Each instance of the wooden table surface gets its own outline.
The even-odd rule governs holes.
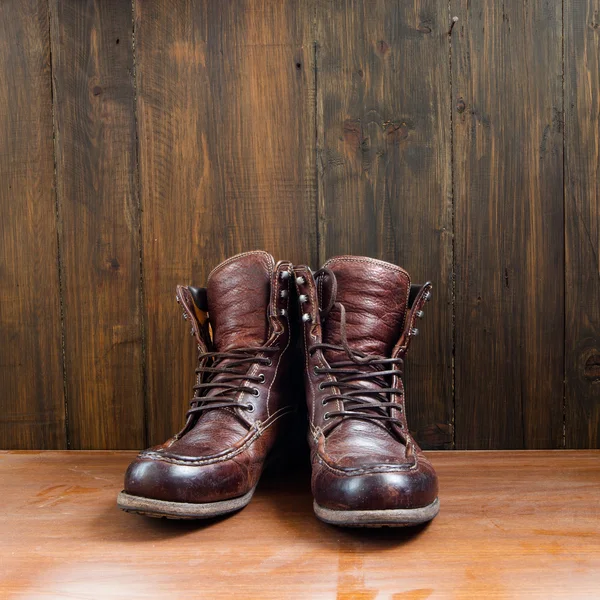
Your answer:
[[[134,452],[0,452],[0,487],[3,505],[0,514],[0,598],[152,598],[179,599],[223,597],[256,598],[427,599],[450,598],[600,598],[600,451],[520,451],[516,452],[443,452],[429,453],[440,477],[441,513],[430,525],[417,529],[344,530],[319,523],[313,515],[308,475],[303,471],[285,477],[275,474],[265,476],[251,504],[235,516],[209,522],[184,522],[150,519],[121,512],[114,506],[124,471]]]

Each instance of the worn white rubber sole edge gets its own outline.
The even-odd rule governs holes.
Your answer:
[[[334,510],[319,506],[315,501],[313,505],[316,516],[321,520],[330,524],[351,527],[401,527],[418,525],[432,520],[439,513],[439,501],[437,497],[431,504],[424,507],[409,509],[371,510]]]
[[[226,500],[207,503],[187,503],[166,501],[131,495],[121,490],[117,498],[117,506],[122,510],[152,517],[163,517],[173,519],[205,519],[224,515],[238,510],[246,506],[252,498],[255,490],[255,487],[241,497]]]

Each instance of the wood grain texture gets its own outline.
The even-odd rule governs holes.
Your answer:
[[[108,599],[164,598],[185,600],[194,597],[358,599],[391,598],[421,600],[525,599],[562,600],[595,598],[600,587],[600,510],[597,500],[600,490],[600,453],[592,451],[539,452],[440,452],[429,455],[440,476],[440,513],[429,526],[413,529],[350,530],[324,525],[314,517],[308,475],[263,478],[249,507],[228,518],[197,523],[150,519],[118,511],[115,497],[121,488],[123,473],[134,453],[82,452],[0,454],[0,478],[3,484],[3,509],[0,515],[0,593],[1,597]]]
[[[119,0],[52,0],[53,75],[56,131],[56,155],[65,328],[65,353],[70,446],[74,448],[139,448],[145,443],[140,288],[139,212],[136,191],[136,161],[131,7]]]
[[[312,46],[303,29],[306,19],[304,4],[295,0],[283,2],[245,0],[223,3],[181,0],[170,3],[143,0],[135,3],[135,17],[140,155],[140,184],[143,213],[143,244],[148,344],[149,439],[151,443],[162,442],[182,425],[193,381],[195,349],[173,298],[177,283],[203,285],[210,270],[224,259],[239,252],[260,248],[272,252],[276,259],[316,262],[314,135],[314,78],[311,66]]]
[[[455,230],[456,242],[456,384],[455,391],[457,448],[529,448],[560,447],[563,442],[563,235],[561,3],[510,1],[478,4],[457,0],[451,2],[451,12],[460,18],[452,32]]]
[[[8,0],[0,3],[0,71],[2,78],[0,89],[0,326],[0,448],[66,448],[59,285],[55,207],[52,107],[48,13],[46,3],[41,1]]]
[[[600,1],[588,0],[587,2],[565,3],[564,47],[565,51],[565,243],[566,250],[565,341],[566,374],[565,379],[566,447],[600,447],[600,182],[598,175],[600,168],[600,139],[598,131],[600,126]]]
[[[451,289],[452,241],[448,35],[448,5],[432,0],[420,0],[413,3],[349,0],[338,3],[317,3],[317,113],[321,260],[340,254],[366,255],[387,260],[406,268],[416,284],[431,280],[434,285],[434,304],[427,307],[426,322],[407,362],[406,379],[409,425],[425,448],[446,448],[452,445],[452,324]]]

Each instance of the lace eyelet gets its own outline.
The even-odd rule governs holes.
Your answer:
[[[261,374],[258,375],[259,379],[259,383],[264,383],[265,381],[265,375],[261,373]]]
[[[268,357],[266,364],[265,362],[266,366],[272,366],[272,360],[269,358]]]
[[[286,290],[281,290],[280,293],[280,297],[283,298],[287,298],[288,296],[288,291]]]
[[[325,389],[321,386],[323,386],[323,383],[322,382],[318,384],[318,389],[319,391],[323,391]]]
[[[285,309],[280,309],[280,316],[284,317],[287,316],[287,310]]]
[[[412,328],[410,333],[411,333],[412,336],[417,336],[419,334],[419,330],[416,328]]]
[[[296,278],[296,284],[298,285],[302,285],[306,283],[306,281],[304,277],[300,276]]]
[[[258,397],[260,394],[260,390],[257,388],[253,388],[252,393],[253,396]]]
[[[246,410],[249,412],[254,412],[255,410],[255,406],[253,404],[249,403],[246,406]]]
[[[280,276],[283,281],[287,280],[290,276],[290,272],[286,270],[282,271]]]
[[[328,401],[325,397],[321,402],[322,406],[326,406],[328,402]]]
[[[304,313],[302,316],[302,321],[306,323],[311,321],[311,315],[308,313]]]
[[[416,317],[420,319],[423,318],[424,314],[424,312],[423,310],[419,310],[415,313],[416,315]]]
[[[326,412],[323,417],[324,420],[329,420],[330,416],[330,413],[328,412]]]
[[[298,298],[300,303],[304,303],[308,302],[308,296],[304,294],[300,294]]]
[[[318,367],[316,366],[313,367],[313,372],[315,375],[319,375],[320,374],[318,370]]]

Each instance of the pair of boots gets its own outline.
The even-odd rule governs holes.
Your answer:
[[[434,469],[410,435],[406,422],[402,367],[410,341],[418,332],[415,326],[430,295],[431,284],[411,285],[409,275],[397,266],[371,258],[346,256],[331,259],[315,274],[307,267],[275,260],[265,251],[252,251],[231,258],[211,271],[206,288],[177,287],[177,299],[192,327],[199,353],[196,384],[184,428],[167,442],[140,453],[125,473],[125,488],[118,496],[118,506],[124,510],[151,516],[177,518],[209,518],[238,510],[250,503],[266,461],[278,439],[289,435],[289,418],[294,411],[293,370],[304,371],[312,470],[312,488],[316,517],[328,523],[345,526],[395,526],[414,525],[431,520],[438,512],[437,479]],[[297,360],[296,335],[303,337],[303,361]]]

